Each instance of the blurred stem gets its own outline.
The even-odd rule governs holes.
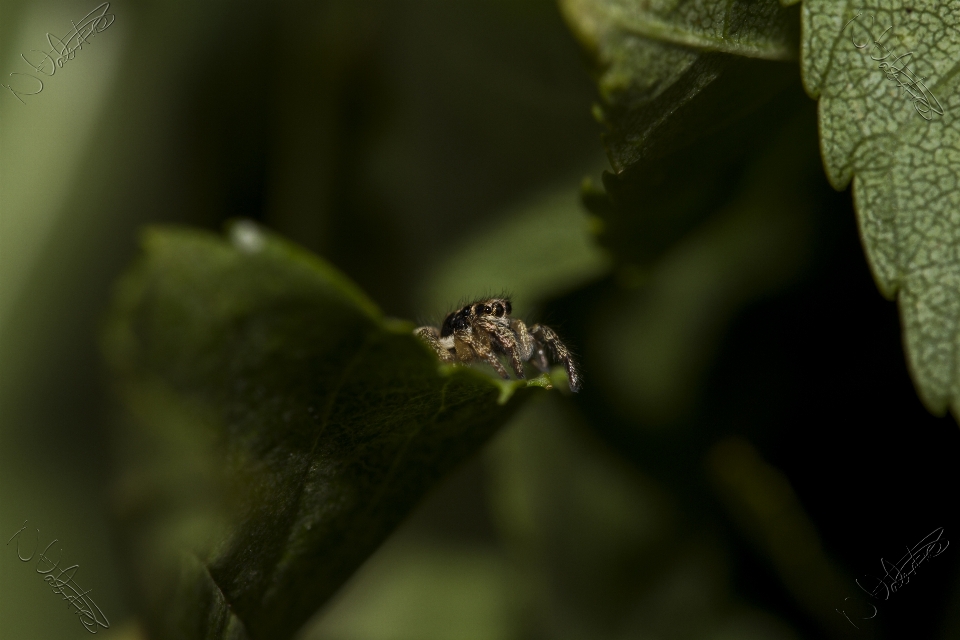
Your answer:
[[[728,437],[714,446],[706,459],[711,478],[736,524],[770,561],[784,585],[800,605],[832,638],[848,637],[851,624],[836,610],[853,591],[854,581],[843,573],[825,554],[818,533],[784,474],[764,461],[752,444],[740,437]],[[864,638],[874,637],[868,626],[860,625]]]

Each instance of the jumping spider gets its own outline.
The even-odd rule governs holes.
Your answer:
[[[478,360],[490,364],[502,378],[509,379],[509,375],[497,355],[506,354],[518,379],[524,378],[523,362],[531,361],[541,371],[549,371],[548,352],[553,361],[566,367],[570,390],[576,392],[580,390],[581,380],[572,356],[553,330],[546,326],[535,324],[528,328],[521,319],[509,317],[513,307],[507,297],[480,300],[448,314],[444,320],[440,329],[432,326],[425,326],[415,329],[414,333],[433,349],[444,363],[467,363]]]

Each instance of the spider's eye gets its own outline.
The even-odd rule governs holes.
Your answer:
[[[505,300],[504,303],[505,310],[507,314],[513,313],[512,312],[512,306],[509,300]]]
[[[469,315],[470,313],[470,308],[468,305],[461,310],[461,313],[465,315]]]
[[[482,303],[475,305],[474,310],[477,315],[482,315],[489,314],[491,311],[490,307]]]
[[[503,305],[499,303],[496,303],[494,307],[494,314],[498,317],[502,317],[504,314],[504,310],[505,312]]]

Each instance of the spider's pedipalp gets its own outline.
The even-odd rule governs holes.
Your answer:
[[[525,377],[523,369],[523,361],[520,345],[518,345],[517,336],[508,325],[495,321],[487,319],[478,319],[476,322],[477,326],[487,332],[491,337],[493,343],[506,355],[511,359],[511,365],[519,380]]]
[[[509,379],[509,375],[498,358],[492,347],[490,339],[480,332],[474,332],[471,325],[462,330],[454,331],[454,337],[458,358],[463,362],[469,362],[475,358],[486,362],[492,366],[502,378]]]

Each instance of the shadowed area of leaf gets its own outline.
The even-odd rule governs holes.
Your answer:
[[[853,180],[854,201],[867,257],[880,290],[889,298],[898,297],[908,360],[919,395],[932,413],[943,414],[950,405],[960,415],[960,185],[960,62],[960,4],[935,1],[840,3],[824,0],[803,1],[802,75],[807,93],[819,99],[821,146],[826,174],[835,188],[844,189]]]
[[[645,159],[651,159],[687,145],[745,115],[783,88],[785,79],[778,65],[768,62],[793,60],[797,57],[798,23],[795,9],[783,8],[774,0],[679,0],[640,2],[636,0],[560,0],[561,10],[573,33],[593,61],[601,102],[594,114],[609,130],[603,138],[612,166],[618,174]]]
[[[177,228],[153,228],[144,234],[145,254],[119,284],[103,336],[103,346],[124,410],[116,438],[122,474],[113,499],[123,528],[126,555],[133,565],[140,607],[153,638],[289,638],[369,555],[441,476],[478,449],[533,391],[523,381],[500,382],[473,369],[441,367],[434,356],[411,335],[412,324],[383,319],[374,304],[347,279],[317,257],[245,222],[231,226],[231,243],[207,232]]]
[[[584,338],[584,360],[597,376],[597,384],[586,393],[600,392],[608,405],[638,421],[646,429],[677,427],[694,414],[701,383],[729,324],[754,302],[792,286],[810,268],[817,229],[815,213],[833,194],[822,175],[816,144],[816,118],[812,103],[803,104],[799,89],[792,107],[778,112],[789,120],[752,118],[759,135],[751,154],[725,172],[670,176],[676,187],[672,195],[653,192],[645,209],[640,188],[651,181],[638,176],[632,184],[618,185],[618,178],[607,175],[612,194],[629,196],[619,201],[612,196],[587,193],[588,199],[604,197],[607,208],[597,207],[608,230],[601,236],[622,263],[613,288],[590,304],[595,313]],[[691,206],[688,210],[705,220],[674,242],[655,247],[657,231],[676,223],[665,204],[678,203],[685,197]],[[713,205],[709,199],[690,197],[695,183],[721,185],[731,195]],[[677,444],[685,449],[691,446],[686,435]]]

